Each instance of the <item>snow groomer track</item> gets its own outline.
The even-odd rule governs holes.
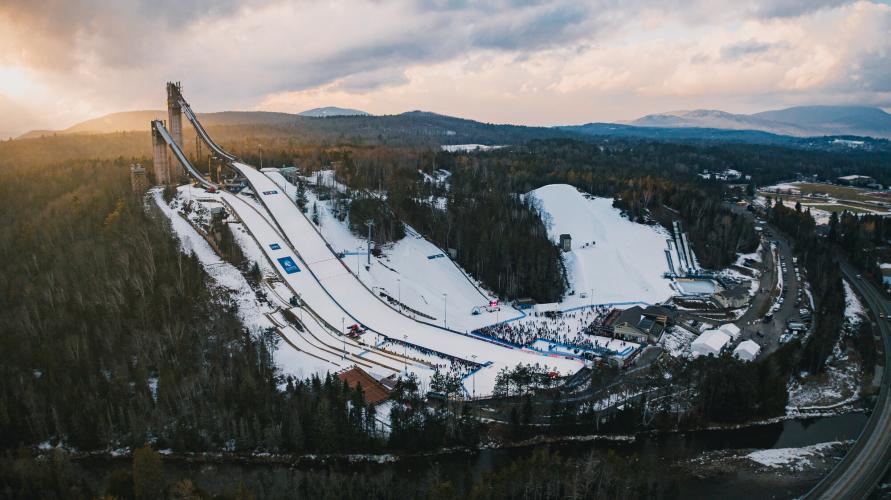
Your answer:
[[[471,379],[465,379],[464,384],[469,393],[473,382],[477,396],[491,394],[498,370],[520,364],[539,364],[566,376],[574,373],[584,366],[579,359],[550,355],[495,343],[413,319],[390,307],[363,284],[341,261],[313,224],[273,179],[224,150],[212,140],[179,92],[177,85],[172,101],[179,105],[202,139],[217,157],[246,179],[255,199],[222,191],[218,195],[241,221],[262,250],[290,292],[298,296],[302,305],[305,329],[301,332],[279,320],[280,331],[293,347],[301,344],[289,340],[301,338],[306,344],[302,351],[312,349],[312,355],[330,361],[335,368],[355,364],[374,373],[387,375],[409,363],[400,356],[404,348],[431,351],[443,359],[455,358],[482,366]],[[163,138],[185,170],[204,187],[219,190],[189,163],[180,146],[165,129],[161,131]],[[379,344],[390,344],[384,352],[372,345],[361,344],[343,334],[342,325],[358,323],[369,329],[362,337],[366,343],[373,339]],[[164,127],[160,121],[151,125],[157,130]],[[295,307],[294,312],[299,315],[301,311]]]

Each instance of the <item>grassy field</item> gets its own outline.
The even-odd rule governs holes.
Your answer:
[[[802,203],[803,208],[804,206],[829,212],[836,212],[840,213],[846,211],[857,214],[868,213],[873,213],[873,211],[842,204],[807,204]]]
[[[889,198],[870,194],[873,190],[845,186],[841,186],[818,183],[797,183],[796,186],[803,195],[814,194],[826,194],[834,198],[841,200],[864,201],[891,201]]]
[[[846,210],[855,214],[872,213],[887,214],[891,213],[888,209],[866,203],[845,199],[839,199],[837,203],[827,203],[828,200],[817,198],[810,198],[805,196],[778,194],[759,190],[758,195],[765,197],[770,197],[774,199],[782,199],[787,206],[800,202],[803,207],[809,207],[829,212],[842,212]]]
[[[845,210],[855,213],[879,213],[886,214],[891,213],[888,208],[875,204],[891,202],[891,198],[870,194],[874,191],[866,189],[846,186],[841,186],[818,183],[801,182],[793,184],[801,193],[796,195],[778,194],[766,191],[759,191],[759,195],[776,199],[782,199],[784,203],[791,204],[798,202],[805,206],[830,212],[841,212]],[[839,203],[827,203],[834,200]]]

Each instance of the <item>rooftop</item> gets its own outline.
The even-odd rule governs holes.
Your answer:
[[[390,391],[365,371],[355,366],[337,374],[338,378],[349,386],[353,390],[360,385],[364,393],[366,402],[371,405],[375,405],[389,398]]]

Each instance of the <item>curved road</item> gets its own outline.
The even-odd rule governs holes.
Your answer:
[[[841,263],[841,268],[846,278],[863,298],[874,316],[884,344],[884,364],[882,371],[881,387],[876,405],[870,418],[857,441],[841,462],[819,483],[807,494],[805,498],[822,499],[859,499],[866,498],[883,478],[891,463],[891,395],[891,326],[888,319],[881,319],[880,314],[884,314],[886,318],[891,317],[891,303],[867,281],[858,278],[855,269],[846,263]]]

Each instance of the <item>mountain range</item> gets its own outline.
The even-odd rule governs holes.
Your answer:
[[[331,107],[320,107],[311,109],[298,113],[299,116],[310,117],[320,117],[343,116],[365,116],[370,115],[369,113],[359,110],[347,108]]]
[[[647,115],[627,123],[633,126],[667,128],[702,128],[732,130],[752,130],[787,136],[806,137],[830,135],[847,135],[891,138],[891,115],[879,108],[859,106],[801,106],[751,114],[735,114],[717,110],[708,110],[700,109]]]
[[[301,118],[317,118],[339,116],[370,116],[370,114],[360,110],[332,107],[324,107],[307,110],[297,114],[278,112],[252,111],[230,111],[206,113],[197,113],[199,119],[204,126],[250,125],[278,125],[287,124]],[[148,130],[148,124],[155,119],[167,120],[167,110],[140,110],[113,113],[79,123],[62,130],[34,130],[17,137],[21,139],[56,134],[94,134]]]
[[[374,116],[359,110],[332,107],[316,108],[295,114],[257,111],[231,111],[197,114],[205,126],[253,125],[322,128],[328,131],[339,129],[344,133],[355,132],[363,127],[383,127],[392,129],[393,133],[442,137],[439,142],[452,143],[460,137],[507,140],[537,137],[565,137],[570,135],[639,137],[648,139],[730,141],[771,144],[807,143],[806,138],[828,136],[860,136],[891,139],[891,115],[878,108],[854,106],[803,106],[751,114],[735,114],[717,110],[691,110],[648,115],[626,123],[593,123],[553,127],[528,127],[512,125],[496,125],[431,113],[416,111],[394,115]],[[82,122],[66,129],[57,131],[38,130],[29,132],[18,138],[33,138],[45,135],[94,134],[127,131],[146,131],[151,119],[167,119],[163,109],[114,113]],[[337,119],[328,123],[328,117]]]

